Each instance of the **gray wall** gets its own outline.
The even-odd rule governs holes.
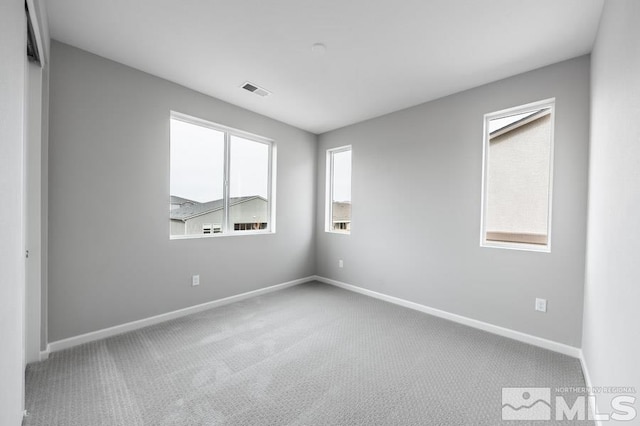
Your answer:
[[[585,247],[589,121],[589,56],[584,56],[321,135],[318,149],[317,270],[319,275],[468,317],[578,347],[581,342]],[[480,247],[480,211],[483,139],[483,114],[552,97],[556,97],[555,156],[551,254]],[[325,193],[325,149],[346,145],[353,145],[352,219],[351,236],[323,232]],[[534,312],[535,297],[548,298],[548,313]],[[338,268],[338,259],[344,259],[344,268]]]
[[[592,58],[591,125],[588,243],[584,314],[583,353],[594,386],[635,386],[640,393],[640,343],[639,339],[640,315],[640,273],[637,266],[640,255],[640,120],[640,28],[637,21],[640,16],[640,2],[633,0],[606,1]],[[611,412],[608,399],[604,395],[598,397],[600,412]]]
[[[49,226],[49,257],[48,312],[49,340],[53,341],[311,275],[315,273],[315,249],[314,230],[316,175],[316,137],[311,134],[61,43],[52,42],[50,79]],[[277,234],[182,240],[169,240],[168,212],[169,198],[169,115],[170,109],[274,139],[277,147]],[[200,287],[190,287],[192,274],[200,274]]]
[[[26,99],[25,87],[27,66],[25,49],[26,43],[26,24],[24,2],[14,0],[0,2],[0,86],[0,191],[3,207],[0,211],[0,389],[0,425],[19,426],[22,420],[24,381],[24,339],[23,335],[24,315],[25,272],[24,241],[24,179],[23,150],[25,146],[24,135],[25,122],[24,118]]]

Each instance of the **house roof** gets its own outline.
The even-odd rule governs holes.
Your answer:
[[[524,116],[524,117],[512,122],[506,122],[509,123],[501,127],[496,129],[490,133],[490,139],[493,139],[497,137],[512,131],[525,125],[537,120],[550,114],[551,112],[551,108],[543,108],[543,109],[536,111]]]
[[[180,197],[171,196],[171,202],[173,203],[174,198],[179,199],[186,200],[185,204],[178,208],[170,211],[170,220],[176,220],[185,221],[201,215],[223,209],[223,200],[221,199],[211,201],[203,203],[185,199]],[[260,196],[255,195],[251,196],[237,197],[230,198],[230,206],[241,204],[256,199],[261,199],[266,202],[266,199]]]
[[[192,200],[177,196],[171,195],[170,198],[170,204],[174,204],[197,203],[197,202]]]

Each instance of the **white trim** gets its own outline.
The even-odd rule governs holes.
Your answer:
[[[539,100],[526,104],[521,105],[514,107],[510,107],[500,110],[485,114],[484,116],[487,118],[494,118],[503,116],[508,115],[514,115],[529,112],[529,111],[534,112],[534,110],[546,108],[555,103],[555,97]]]
[[[326,182],[325,193],[325,232],[329,233],[333,233],[346,235],[350,235],[350,231],[344,230],[332,230],[333,222],[332,218],[333,216],[334,187],[333,183],[334,171],[334,154],[350,151],[353,156],[353,149],[351,145],[339,146],[341,147],[330,148],[326,150],[326,162],[325,166],[326,170],[325,175]],[[352,172],[349,179],[352,180]],[[353,157],[352,158],[351,163],[353,163]]]
[[[245,231],[228,232],[226,233],[222,232],[209,234],[196,234],[176,235],[170,236],[170,240],[180,240],[201,239],[214,238],[229,237],[246,236],[255,235],[274,234],[274,231],[264,230],[249,230]]]
[[[161,314],[143,319],[130,322],[99,330],[60,340],[49,343],[48,348],[48,352],[50,353],[70,348],[79,345],[132,331],[152,325],[217,307],[265,294],[311,281],[315,280],[315,276],[310,276],[263,288],[220,299]]]
[[[584,353],[582,349],[579,349],[579,358],[581,365],[585,382],[586,388],[590,390],[593,388],[593,383],[586,363],[586,359],[584,357]],[[596,420],[597,416],[597,406],[593,406],[589,402],[588,408],[591,412],[589,414],[593,420],[595,426],[602,426],[602,422],[600,420]],[[588,392],[589,397],[594,395],[592,392]]]
[[[269,176],[270,184],[268,190],[268,199],[270,203],[270,209],[268,212],[268,226],[271,233],[276,233],[276,200],[277,178],[277,145],[275,141],[273,141],[270,146],[269,171]]]
[[[230,234],[229,224],[230,220],[230,177],[230,143],[231,135],[229,131],[224,131],[224,163],[223,170],[224,168],[223,183],[223,207],[222,230],[222,234]],[[185,234],[187,231],[187,224],[185,220]]]
[[[547,245],[543,245],[513,242],[494,241],[486,240],[482,240],[481,243],[481,247],[490,248],[496,248],[512,250],[529,251],[533,252],[550,253],[550,248],[547,243]],[[548,242],[550,239],[548,236]]]
[[[584,373],[586,385],[591,387],[591,382],[581,348],[579,348],[535,336],[448,312],[377,292],[339,281],[320,276],[314,275],[259,289],[181,309],[139,320],[49,343],[46,350],[40,353],[41,360],[48,358],[50,353],[58,351],[82,344],[131,331],[216,307],[236,302],[315,280],[324,283],[425,313],[461,324],[543,348],[577,358],[581,361],[582,367]]]
[[[510,329],[448,312],[377,292],[335,280],[319,276],[313,277],[318,281],[351,291],[382,300],[431,315],[495,334],[573,357],[579,359],[581,351],[580,348],[575,347]]]
[[[49,358],[50,350],[49,345],[47,345],[47,349],[43,351],[40,351],[39,357],[39,361],[44,361],[48,359]]]

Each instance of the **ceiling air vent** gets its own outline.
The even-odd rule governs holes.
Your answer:
[[[246,82],[240,87],[248,91],[258,95],[264,97],[271,94],[271,92],[252,83],[248,82]]]

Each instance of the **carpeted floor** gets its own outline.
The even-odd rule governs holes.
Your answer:
[[[501,425],[502,387],[550,387],[552,395],[558,387],[584,387],[584,380],[578,360],[320,283],[309,283],[52,354],[49,360],[28,366],[26,380],[26,425],[94,426],[99,425]],[[516,421],[507,423],[522,425],[528,422]]]

